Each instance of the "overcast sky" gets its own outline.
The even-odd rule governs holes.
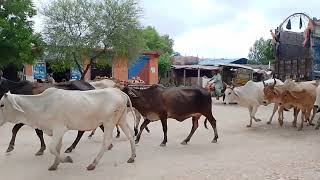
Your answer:
[[[308,14],[312,17],[320,18],[320,0],[282,0],[280,1],[274,0],[184,0],[141,0],[141,5],[143,8],[143,15],[142,22],[145,26],[149,25],[153,26],[162,34],[167,34],[175,40],[174,50],[184,55],[189,55],[212,58],[230,58],[247,57],[250,48],[255,40],[263,36],[265,38],[271,38],[270,29],[274,29],[288,16],[296,12],[304,12]],[[37,31],[41,31],[41,17],[35,17],[35,27]],[[46,0],[34,0],[37,7]],[[292,23],[293,27],[299,27],[298,18],[297,21]]]

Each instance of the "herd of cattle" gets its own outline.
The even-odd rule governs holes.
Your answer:
[[[192,117],[192,127],[190,133],[180,144],[186,145],[198,127],[198,121],[201,116],[205,116],[207,121],[212,125],[214,135],[212,143],[216,143],[218,138],[216,120],[212,114],[212,100],[210,92],[203,88],[197,87],[185,87],[165,88],[159,85],[154,85],[146,89],[136,89],[127,85],[121,85],[111,80],[103,80],[91,82],[79,81],[74,81],[59,83],[33,83],[28,81],[14,82],[1,77],[0,82],[0,126],[7,122],[11,122],[15,124],[12,130],[12,137],[7,152],[13,151],[16,135],[20,128],[25,124],[34,128],[41,142],[41,148],[35,155],[42,155],[46,147],[43,137],[43,132],[52,137],[49,147],[50,152],[56,157],[49,170],[56,170],[60,163],[73,163],[72,158],[68,156],[62,158],[60,154],[63,136],[69,130],[78,130],[78,135],[74,142],[65,152],[70,153],[77,145],[85,131],[93,131],[90,136],[92,136],[96,128],[100,127],[104,134],[101,149],[95,159],[86,169],[91,170],[95,169],[106,149],[112,149],[112,129],[117,128],[117,138],[120,134],[119,126],[130,141],[131,153],[128,163],[133,163],[136,156],[135,144],[139,143],[144,128],[149,132],[147,125],[151,122],[160,120],[163,128],[163,140],[159,146],[166,146],[167,140],[167,122],[168,118],[177,120],[181,122]],[[278,110],[279,118],[279,124],[283,126],[283,112],[293,107],[294,111],[293,126],[296,126],[297,116],[301,110],[301,124],[298,130],[302,130],[304,121],[308,121],[309,125],[314,125],[313,120],[320,103],[320,86],[318,89],[318,82],[302,82],[298,83],[291,80],[283,82],[276,79],[271,79],[264,82],[250,82],[240,87],[228,87],[225,91],[225,104],[236,102],[242,106],[248,107],[250,115],[250,123],[246,127],[251,127],[253,118],[256,122],[261,121],[255,115],[259,106],[274,103],[274,108],[268,124],[270,124],[274,115]],[[126,121],[128,112],[133,114],[135,135]],[[138,132],[141,115],[144,119]],[[136,139],[134,143],[134,135]]]

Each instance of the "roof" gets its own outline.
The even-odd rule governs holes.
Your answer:
[[[205,65],[216,66],[230,64],[246,64],[248,60],[245,58],[237,58],[235,59],[206,59],[199,61],[200,66],[201,65]]]
[[[248,66],[237,64],[226,64],[222,66],[232,67],[239,68],[247,69],[252,70],[254,69]]]
[[[211,66],[195,65],[172,65],[172,68],[175,69],[185,69],[194,70],[198,69],[207,70],[213,70],[220,69],[220,68],[215,66]]]

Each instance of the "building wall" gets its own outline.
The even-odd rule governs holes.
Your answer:
[[[126,58],[119,58],[115,60],[113,64],[113,76],[114,78],[119,80],[122,81],[127,81],[128,79],[128,62]]]
[[[151,54],[153,55],[148,55],[150,56],[150,60],[146,63],[144,67],[140,72],[138,75],[146,84],[150,85],[154,84],[158,84],[158,61],[159,55],[155,55]]]

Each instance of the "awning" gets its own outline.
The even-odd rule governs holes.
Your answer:
[[[180,69],[195,70],[199,70],[197,69],[204,70],[219,70],[220,68],[215,66],[211,66],[195,65],[172,65],[171,67],[174,69]]]

